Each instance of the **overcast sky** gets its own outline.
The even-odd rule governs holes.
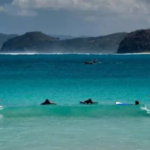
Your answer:
[[[79,36],[83,35],[94,36],[104,35],[117,32],[129,32],[138,29],[150,28],[150,0],[0,0],[0,33],[8,33],[6,34],[14,33],[21,34],[30,31],[41,31],[48,34],[65,35]]]

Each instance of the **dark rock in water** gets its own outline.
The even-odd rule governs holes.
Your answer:
[[[150,52],[150,29],[145,29],[147,30],[139,30],[129,33],[121,42],[118,49],[117,53],[139,53]]]

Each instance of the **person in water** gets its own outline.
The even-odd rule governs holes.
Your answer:
[[[87,104],[93,104],[93,101],[90,99],[86,100],[82,103]]]
[[[135,105],[139,105],[139,101],[135,101]]]
[[[46,98],[45,102],[41,103],[41,105],[56,105],[58,104],[54,103],[51,101],[47,99]]]
[[[137,99],[134,104],[131,104],[119,102],[115,102],[116,105],[139,105],[139,101]]]

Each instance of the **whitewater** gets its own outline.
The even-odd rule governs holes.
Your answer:
[[[84,150],[82,149],[91,150],[131,150],[135,149],[140,150],[146,149],[150,147],[149,139],[150,137],[149,131],[150,121],[150,93],[149,89],[150,83],[150,55],[146,54],[108,55],[90,54],[36,54],[1,54],[0,57],[0,139],[0,150],[47,150],[51,149],[56,150]],[[99,103],[96,105],[81,105],[79,102],[90,98]],[[48,99],[58,104],[55,106],[42,106],[39,104]],[[139,101],[140,105],[119,106],[115,105],[116,101],[132,104],[134,104],[135,100]],[[96,59],[100,62],[91,66],[83,63],[88,61]]]

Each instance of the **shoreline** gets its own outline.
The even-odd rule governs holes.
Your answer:
[[[0,53],[0,55],[150,55],[150,52],[143,52],[141,53]]]

